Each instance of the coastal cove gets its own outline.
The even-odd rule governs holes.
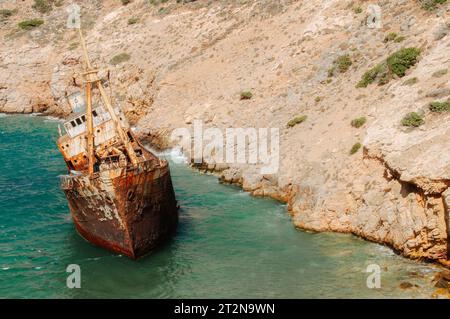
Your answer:
[[[389,248],[348,235],[329,233],[308,233],[294,229],[284,205],[269,199],[254,198],[237,187],[220,184],[216,177],[199,173],[185,164],[171,163],[171,170],[177,199],[181,205],[179,226],[175,237],[158,251],[135,262],[92,246],[79,237],[74,229],[64,195],[60,189],[58,176],[65,173],[65,165],[55,145],[58,121],[48,117],[17,115],[0,115],[0,297],[7,298],[82,298],[97,297],[130,298],[314,298],[431,297],[435,290],[432,280],[439,267],[406,259],[395,254]],[[81,269],[81,289],[66,288],[66,266],[77,263]],[[381,289],[367,288],[367,267],[374,264],[379,265],[381,272]]]

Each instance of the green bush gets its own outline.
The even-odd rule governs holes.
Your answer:
[[[241,91],[240,98],[242,100],[248,100],[252,98],[253,96],[253,94],[249,91],[243,91],[242,93]]]
[[[78,48],[79,44],[78,42],[72,42],[68,47],[69,50],[76,50],[74,49]]]
[[[357,118],[351,121],[351,125],[356,128],[359,128],[363,126],[366,122],[367,121],[365,117],[361,117]]]
[[[338,57],[333,61],[333,65],[328,71],[328,77],[332,77],[333,76],[335,71],[337,70],[341,73],[345,73],[350,67],[352,65],[352,61],[350,55],[346,54]]]
[[[153,5],[157,5],[162,4],[167,2],[169,0],[149,0],[149,3]]]
[[[381,79],[382,77],[383,79],[387,78],[387,67],[386,63],[381,63],[370,69],[363,74],[362,79],[358,82],[357,86],[358,88],[365,87],[374,82],[377,78]]]
[[[400,77],[404,76],[406,71],[412,66],[416,64],[417,59],[421,52],[419,48],[410,47],[412,48],[405,48],[398,51],[390,55],[387,59],[387,64],[390,72],[395,74]]]
[[[446,112],[450,111],[450,98],[448,101],[442,102],[434,101],[436,102],[431,102],[429,106],[430,111],[438,113]]]
[[[431,11],[437,8],[438,5],[441,4],[445,3],[448,0],[419,0],[423,9],[430,11]]]
[[[355,14],[359,14],[363,12],[363,9],[362,8],[358,6],[359,7],[355,7],[354,6],[353,11]]]
[[[328,70],[328,77],[332,77],[334,76],[335,68],[334,66],[329,69]]]
[[[287,127],[294,127],[294,126],[303,122],[306,121],[307,117],[306,115],[301,115],[303,116],[297,116],[292,119],[287,123]]]
[[[355,143],[352,147],[350,151],[351,156],[352,155],[358,152],[359,150],[362,146],[362,144],[358,142],[359,143]]]
[[[32,8],[43,14],[48,13],[52,10],[52,4],[50,1],[46,0],[34,0],[34,5],[33,3]]]
[[[401,123],[403,126],[414,127],[418,127],[424,124],[425,122],[422,116],[419,114],[415,112],[410,112],[412,113],[408,113],[402,120]]]
[[[6,9],[0,9],[0,18],[6,19],[10,17],[16,13],[17,13],[17,9],[12,10]]]
[[[19,23],[18,25],[21,29],[26,30],[30,30],[34,28],[38,27],[44,23],[44,21],[39,19],[29,19],[31,20],[26,20]]]
[[[392,41],[394,41],[397,37],[398,36],[397,33],[393,32],[390,32],[390,33],[386,35],[383,41],[385,43]]]
[[[394,32],[390,32],[392,33],[387,34],[384,39],[383,42],[386,43],[393,41],[397,43],[404,41],[407,38],[404,36],[398,35],[398,34]]]
[[[378,84],[381,85],[388,83],[391,78],[392,80],[393,74],[401,77],[405,76],[406,72],[409,68],[417,63],[417,59],[421,52],[418,48],[410,47],[412,48],[404,48],[392,54],[388,57],[386,61],[381,63],[369,70],[365,72],[356,87],[360,88],[362,87],[366,87],[377,79],[378,79]]]
[[[132,25],[138,23],[139,21],[139,19],[135,17],[133,17],[128,20],[128,25]]]
[[[132,2],[131,0],[121,0],[122,5],[126,5]]]
[[[127,53],[122,53],[115,56],[110,60],[110,64],[115,65],[117,65],[124,62],[129,60],[132,57]]]

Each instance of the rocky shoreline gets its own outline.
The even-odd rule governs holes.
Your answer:
[[[450,41],[449,6],[448,2],[430,11],[411,1],[386,1],[379,5],[383,13],[383,26],[374,29],[367,26],[368,4],[363,1],[249,1],[244,4],[222,1],[200,1],[180,4],[172,1],[160,6],[134,1],[125,6],[113,1],[94,2],[80,1],[81,9],[91,13],[84,16],[89,49],[93,52],[94,64],[106,67],[100,73],[119,95],[117,100],[141,136],[161,149],[173,147],[168,138],[172,129],[188,127],[197,119],[206,125],[224,130],[229,127],[280,128],[280,168],[277,174],[261,176],[255,166],[203,163],[198,169],[216,174],[223,182],[236,184],[255,196],[267,196],[286,203],[294,225],[305,230],[349,233],[388,246],[408,258],[436,261],[448,266],[450,186],[450,155],[446,151],[450,145],[450,113],[430,111],[430,103],[445,103],[450,97],[449,47]],[[5,40],[0,52],[0,113],[35,113],[63,117],[70,112],[67,102],[68,97],[80,88],[80,55],[76,33],[66,32],[64,6],[45,13],[36,12],[31,1],[25,1],[16,13],[1,20],[0,36]],[[404,49],[418,53],[411,65],[399,75],[382,71]],[[37,15],[46,22],[32,30],[18,30],[18,22]],[[403,125],[405,118],[413,113],[416,126]],[[351,124],[360,119],[361,125]]]
[[[376,180],[374,176],[370,178],[377,181],[375,189],[382,189],[382,196],[379,192],[372,194],[369,188],[367,196],[365,188],[351,189],[348,193],[351,197],[346,199],[352,201],[340,210],[336,209],[329,214],[330,210],[324,211],[314,198],[314,189],[293,184],[286,185],[281,188],[278,184],[277,177],[260,175],[256,166],[245,165],[240,167],[224,164],[205,163],[197,164],[191,163],[192,167],[202,172],[216,175],[221,182],[236,185],[252,195],[258,197],[268,197],[287,204],[287,209],[296,228],[308,231],[319,232],[329,231],[352,234],[364,239],[391,247],[395,252],[408,258],[436,262],[446,267],[450,267],[447,257],[447,218],[450,192],[447,188],[425,187],[425,190],[412,183],[400,180],[398,174],[386,164],[371,156],[369,150],[363,149],[363,163],[379,176]],[[396,208],[399,216],[407,209],[399,205],[409,204],[407,213],[412,215],[409,220],[390,220],[390,224],[384,225],[384,229],[364,227],[383,224],[382,218],[389,218],[389,211],[385,216],[375,215],[369,216],[366,211],[369,205],[392,209]],[[141,138],[146,140],[158,149],[167,149],[169,144],[160,137],[168,132],[164,132],[149,135],[141,134]],[[339,219],[339,213],[351,207],[353,211],[348,210],[346,214],[357,221],[352,223],[350,219]],[[415,228],[419,231],[412,231],[410,235],[402,232],[408,228]],[[438,181],[436,185],[447,185],[448,181]],[[334,204],[338,204],[342,201],[338,199]],[[416,221],[411,224],[404,224],[412,221]],[[392,233],[395,229],[400,233]],[[424,219],[428,224],[423,225]],[[336,220],[331,219],[336,216]]]

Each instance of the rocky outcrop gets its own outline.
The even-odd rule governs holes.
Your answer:
[[[368,175],[361,178],[355,177],[351,185],[346,185],[322,194],[323,190],[306,185],[286,185],[283,189],[279,188],[277,177],[260,175],[254,167],[232,167],[216,169],[215,165],[202,164],[195,167],[206,172],[216,172],[222,182],[240,185],[245,191],[249,191],[252,195],[269,197],[287,203],[294,224],[297,228],[313,231],[330,231],[354,234],[363,238],[390,246],[403,255],[414,259],[447,260],[448,250],[448,207],[449,195],[448,190],[442,194],[428,194],[417,185],[399,180],[395,173],[388,167],[377,159],[370,158],[366,155],[363,160],[364,170]]]

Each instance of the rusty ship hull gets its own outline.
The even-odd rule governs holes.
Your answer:
[[[78,233],[88,241],[95,245],[126,256],[136,259],[148,253],[160,245],[172,235],[176,229],[178,221],[178,210],[170,175],[169,167],[166,161],[160,160],[156,167],[153,161],[144,162],[136,167],[113,167],[109,169],[105,169],[91,177],[86,175],[63,176],[61,185],[66,195],[74,223]]]
[[[175,231],[178,221],[178,210],[170,174],[168,162],[159,158],[144,148],[134,134],[118,102],[112,100],[112,90],[107,94],[96,69],[91,64],[81,29],[78,28],[84,59],[84,95],[80,92],[74,92],[67,98],[73,112],[63,124],[65,132],[59,127],[58,147],[67,165],[68,174],[61,176],[61,188],[64,190],[75,226],[80,235],[93,244],[127,256],[136,259],[146,254],[157,247]]]

